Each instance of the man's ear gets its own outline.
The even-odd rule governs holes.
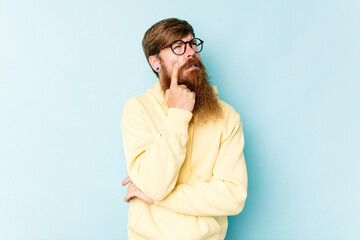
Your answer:
[[[158,58],[159,57],[157,57],[153,55],[150,55],[148,59],[151,66],[154,71],[156,71],[156,68],[159,67],[160,67],[160,62]]]

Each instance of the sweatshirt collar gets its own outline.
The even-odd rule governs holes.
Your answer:
[[[164,98],[164,92],[161,87],[160,82],[158,79],[157,82],[146,91],[153,96],[154,96],[157,101],[163,105],[167,106],[167,105]]]

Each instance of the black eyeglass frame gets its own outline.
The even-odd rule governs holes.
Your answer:
[[[187,43],[189,43],[189,46],[197,53],[201,52],[203,48],[203,45],[204,41],[199,38],[194,38],[189,41],[186,41],[186,42],[182,40],[176,40],[169,44],[161,48],[152,55],[154,55],[158,54],[160,51],[168,47],[170,47],[170,48],[175,55],[183,55],[186,51],[187,47]],[[180,54],[175,53],[172,47],[172,45],[176,42],[177,42],[180,41],[184,43],[185,45],[184,52]],[[194,50],[191,46],[191,42],[195,39],[200,41],[200,43],[196,45],[199,46],[201,45],[201,49],[198,51]]]

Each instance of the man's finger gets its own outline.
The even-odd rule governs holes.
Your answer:
[[[124,187],[127,183],[132,182],[130,178],[131,177],[127,177],[127,179],[126,177],[122,183],[122,184]]]
[[[178,76],[179,64],[177,63],[175,63],[173,69],[171,80],[171,84],[170,88],[176,87],[178,84]]]
[[[133,183],[131,183],[128,187],[128,191],[130,191],[134,188],[136,188],[136,185]]]
[[[136,189],[128,189],[127,193],[124,200],[128,202],[134,197],[135,197],[136,193]]]
[[[131,201],[134,196],[134,194],[133,193],[129,193],[125,196],[124,201],[129,202]]]

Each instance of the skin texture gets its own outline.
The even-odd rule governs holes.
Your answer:
[[[178,82],[179,68],[179,64],[175,62],[173,73],[172,71],[171,83],[170,88],[165,91],[165,100],[169,108],[178,108],[192,112],[194,108],[196,94],[190,90],[188,89],[186,85],[179,85]]]
[[[126,178],[125,178],[122,184],[124,186],[126,186],[130,181],[130,185],[128,186],[128,190],[126,195],[124,199],[124,201],[129,203],[134,197],[136,197],[148,203],[149,204],[153,204],[154,202],[154,200],[145,195],[132,181],[129,176]]]

